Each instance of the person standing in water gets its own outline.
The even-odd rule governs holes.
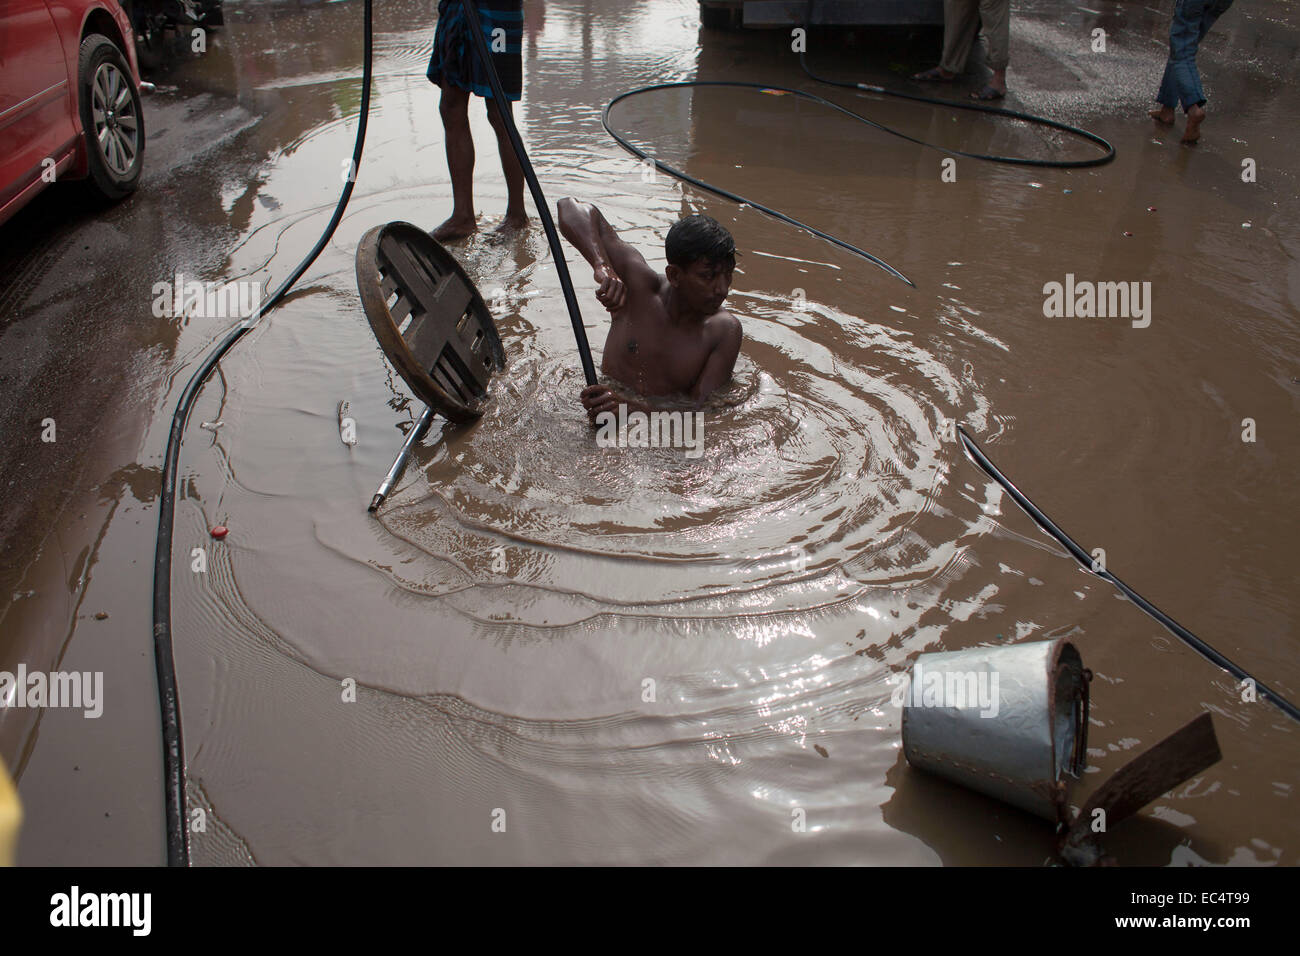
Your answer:
[[[1175,107],[1181,103],[1187,118],[1182,143],[1189,144],[1197,142],[1200,135],[1200,127],[1206,116],[1204,95],[1196,62],[1199,45],[1218,18],[1232,5],[1233,0],[1177,0],[1170,31],[1169,54],[1156,100],[1161,105],[1147,114],[1162,125],[1173,125],[1176,116]]]
[[[498,232],[511,231],[527,225],[527,215],[523,196],[524,174],[510,142],[500,109],[511,110],[510,103],[495,103],[487,70],[469,33],[470,26],[461,0],[440,0],[432,55],[426,76],[441,89],[440,113],[445,133],[445,146],[453,193],[453,209],[449,218],[431,232],[435,240],[446,241],[466,237],[478,229],[473,199],[474,145],[469,122],[469,102],[471,94],[485,98],[488,117],[496,135],[498,150],[508,190],[507,210]],[[507,101],[519,101],[522,93],[522,0],[484,0],[478,6],[484,34]]]
[[[731,234],[712,218],[698,214],[685,217],[672,226],[665,241],[668,264],[663,275],[654,271],[638,251],[621,239],[595,206],[564,198],[557,205],[559,229],[593,268],[597,300],[611,313],[611,325],[602,355],[601,372],[645,397],[684,398],[698,405],[713,392],[730,382],[742,339],[740,322],[722,306],[732,282],[736,250]],[[652,407],[598,383],[584,388],[579,397],[593,424],[602,412],[617,413],[620,404],[632,411],[650,412]]]

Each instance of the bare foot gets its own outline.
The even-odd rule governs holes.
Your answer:
[[[527,215],[522,213],[512,213],[508,211],[506,215],[501,222],[492,232],[501,235],[507,235],[527,227],[529,221]]]
[[[1188,109],[1185,131],[1181,141],[1185,144],[1193,144],[1199,140],[1201,124],[1206,117],[1206,110],[1197,104]]]
[[[1173,125],[1175,118],[1175,112],[1173,108],[1163,105],[1155,109],[1149,110],[1148,114],[1150,118],[1157,122],[1167,126]]]
[[[432,237],[439,242],[444,242],[467,237],[477,230],[477,221],[472,217],[460,217],[453,215],[432,231]]]

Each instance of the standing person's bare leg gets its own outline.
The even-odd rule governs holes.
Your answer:
[[[431,232],[439,242],[462,238],[473,233],[477,227],[473,201],[473,172],[475,156],[468,115],[469,93],[444,81],[439,107],[445,133],[445,147],[453,194],[453,210],[451,216]]]
[[[522,228],[527,225],[528,219],[524,202],[524,190],[525,178],[518,158],[510,142],[508,132],[499,112],[495,98],[488,100],[488,116],[496,134],[499,153],[508,193],[508,203],[505,216],[496,231],[501,232]],[[505,108],[512,109],[511,104],[507,103]]]

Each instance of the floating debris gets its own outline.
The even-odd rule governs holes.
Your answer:
[[[93,616],[95,620],[103,621],[109,619],[109,614],[104,611],[99,611],[101,612],[96,612]]]
[[[1125,231],[1123,232],[1123,236],[1128,237],[1132,237],[1134,234],[1130,231]]]
[[[209,430],[215,433],[218,429],[224,425],[224,420],[216,420],[218,421],[204,422],[200,423],[201,428]]]
[[[229,530],[226,526],[218,525],[212,528],[210,532],[212,538],[219,540],[227,536]]]

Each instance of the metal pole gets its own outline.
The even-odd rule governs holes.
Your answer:
[[[378,488],[367,510],[372,513],[382,504],[400,476],[414,447],[427,433],[436,415],[433,407],[426,407],[422,416],[408,434],[396,458]]]

